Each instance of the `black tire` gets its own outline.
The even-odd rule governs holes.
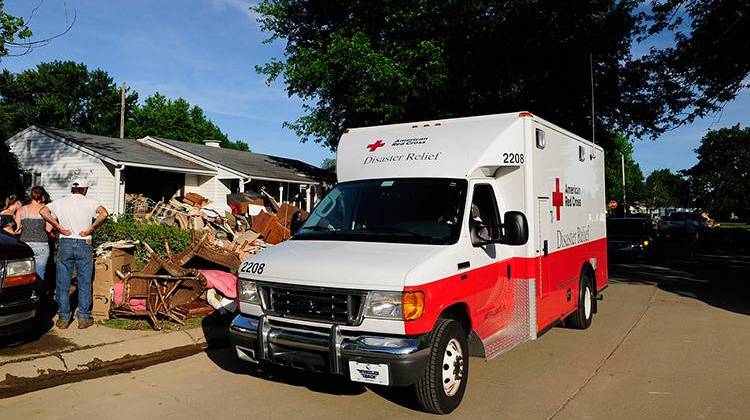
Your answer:
[[[581,276],[579,283],[577,310],[567,317],[564,325],[577,329],[587,329],[591,324],[596,305],[595,298],[595,289],[593,280],[591,276],[588,272],[584,272]],[[589,309],[587,314],[586,308],[587,290],[588,288]]]
[[[452,319],[439,319],[430,337],[431,347],[429,359],[422,377],[416,382],[415,387],[417,399],[423,409],[428,412],[438,414],[448,414],[457,408],[463,397],[468,379],[469,363],[469,357],[467,339],[467,335],[460,323]],[[447,346],[454,338],[460,346],[462,356],[458,362],[462,371],[459,375],[460,383],[454,394],[449,396],[443,385],[443,365],[444,357],[447,353]],[[450,367],[455,375],[456,366]]]

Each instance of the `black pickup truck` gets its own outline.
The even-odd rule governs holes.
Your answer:
[[[31,326],[39,304],[39,283],[37,279],[33,252],[29,246],[2,231],[0,235],[0,336],[5,336],[22,332]]]

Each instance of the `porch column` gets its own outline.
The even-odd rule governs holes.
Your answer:
[[[113,213],[118,216],[121,212],[121,174],[122,168],[115,166],[114,171],[115,183],[114,188]]]
[[[280,205],[283,201],[283,193],[284,189],[283,184],[280,183],[279,188],[279,203]]]
[[[305,190],[305,194],[306,210],[309,213],[311,210],[311,190],[312,186],[311,185],[307,185]]]

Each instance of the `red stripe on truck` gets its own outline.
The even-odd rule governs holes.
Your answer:
[[[405,291],[421,290],[425,295],[425,314],[418,320],[405,322],[405,332],[408,336],[430,332],[441,313],[452,305],[462,306],[470,316],[472,329],[483,339],[499,331],[510,322],[515,293],[513,280],[543,279],[536,284],[537,332],[572,312],[577,304],[576,294],[581,270],[586,262],[596,259],[596,290],[601,290],[607,283],[606,238],[597,240],[556,251],[544,257],[514,257],[417,286],[406,286]],[[572,289],[572,298],[568,302],[567,289]],[[542,264],[550,267],[540,274]]]

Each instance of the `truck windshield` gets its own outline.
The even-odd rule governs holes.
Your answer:
[[[458,240],[468,184],[465,180],[449,179],[421,179],[385,179],[348,182],[337,184],[318,205],[293,238],[297,240],[328,240],[436,244],[452,244]]]

